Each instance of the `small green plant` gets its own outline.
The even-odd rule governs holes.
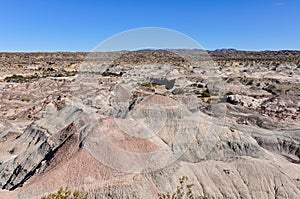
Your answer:
[[[152,84],[149,82],[144,82],[146,83],[142,83],[141,86],[147,87],[151,88],[149,87],[152,87]]]
[[[211,94],[209,92],[205,91],[201,93],[201,96],[204,97],[211,97]]]
[[[164,193],[162,193],[158,194],[159,199],[206,199],[206,197],[202,196],[195,196],[192,190],[192,186],[193,188],[194,184],[187,184],[188,178],[187,176],[182,176],[184,177],[179,178],[179,186],[177,186],[177,190],[173,193],[168,193],[170,192]]]
[[[62,186],[56,193],[52,193],[46,196],[44,196],[40,199],[86,199],[88,198],[88,194],[86,193],[81,193],[78,191],[71,192],[66,186],[66,188],[62,188]]]
[[[154,87],[155,89],[156,86],[157,85],[150,82],[145,82],[140,85],[144,87],[150,88]]]

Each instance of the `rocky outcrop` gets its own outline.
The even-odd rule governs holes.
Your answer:
[[[45,118],[34,123],[27,127],[25,131],[19,136],[14,139],[16,140],[10,140],[10,144],[12,148],[9,152],[8,159],[0,163],[1,171],[0,173],[1,179],[0,187],[4,189],[12,190],[23,185],[29,178],[45,169],[46,164],[54,157],[56,152],[67,140],[71,138],[76,131],[75,127],[72,123],[72,116],[74,121],[80,114],[81,110],[70,110],[70,107],[68,107],[57,115],[53,115],[49,118]],[[53,118],[60,118],[58,120]],[[5,149],[1,150],[5,152]]]

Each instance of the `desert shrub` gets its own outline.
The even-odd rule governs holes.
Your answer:
[[[194,184],[187,184],[188,178],[189,177],[184,176],[180,178],[179,179],[179,186],[177,186],[177,190],[172,193],[166,192],[168,193],[162,193],[158,194],[159,199],[207,199],[203,196],[199,196],[194,195],[193,191],[192,190],[192,186],[193,188]]]
[[[14,74],[12,76],[8,76],[4,78],[4,81],[7,82],[11,82],[20,83],[29,82],[29,81],[37,79],[39,77],[35,74],[36,75],[25,76]]]
[[[212,102],[212,98],[208,97],[210,98],[201,98],[202,102],[205,103],[210,104]]]
[[[9,82],[18,82],[22,81],[24,77],[21,75],[13,74],[12,76],[8,76],[4,78],[4,81]]]
[[[141,86],[149,88],[156,87],[156,85],[150,82],[145,82],[141,84]]]
[[[205,91],[201,93],[201,96],[204,97],[211,97],[210,93],[206,91]]]
[[[81,193],[78,191],[73,191],[75,192],[70,191],[66,186],[66,188],[62,188],[62,186],[56,193],[52,193],[46,196],[44,196],[40,199],[86,199],[88,198],[88,194],[86,193]]]
[[[29,102],[31,100],[29,98],[25,98],[25,97],[20,100],[23,102]]]

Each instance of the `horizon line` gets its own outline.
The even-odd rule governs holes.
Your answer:
[[[190,51],[195,50],[211,52],[233,51],[246,52],[271,52],[290,51],[300,51],[300,49],[258,49],[260,50],[254,49],[245,49],[225,48],[210,49],[190,48],[165,48],[157,49],[145,48],[143,49],[123,50],[109,51],[66,51],[62,50],[48,51],[0,51],[0,53],[94,53],[99,52],[97,53],[122,52],[138,51],[145,50],[192,50]]]

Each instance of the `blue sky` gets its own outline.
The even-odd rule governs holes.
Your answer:
[[[294,0],[187,0],[183,1],[153,0],[126,1],[106,0],[81,0],[0,0],[0,51],[90,51],[101,42],[115,34],[135,28],[150,27],[158,27],[176,30],[194,39],[206,49],[233,48],[247,50],[257,50],[300,49],[300,0]]]

